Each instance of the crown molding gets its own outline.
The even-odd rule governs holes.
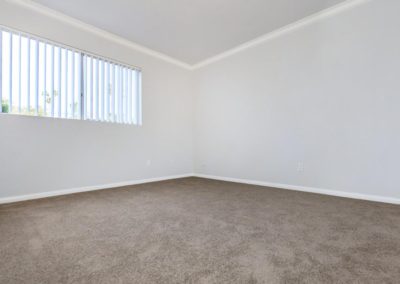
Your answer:
[[[331,7],[306,17],[300,20],[290,24],[254,39],[244,43],[234,48],[228,50],[217,55],[202,61],[191,66],[191,70],[196,70],[239,53],[246,50],[279,37],[324,19],[367,2],[371,1],[373,0],[348,0]]]
[[[8,2],[34,11],[40,13],[68,24],[74,26],[74,27],[91,33],[111,41],[147,55],[160,59],[166,62],[171,63],[185,69],[189,70],[193,69],[191,65],[174,58],[162,53],[143,46],[126,39],[117,35],[106,31],[91,25],[52,9],[37,3],[31,0],[5,0]]]
[[[143,46],[126,39],[117,35],[88,24],[30,0],[6,0],[6,1],[35,11],[64,22],[77,28],[97,35],[106,39],[127,47],[139,52],[146,54],[191,71],[199,69],[229,57],[284,35],[334,15],[362,4],[373,0],[348,0],[326,9],[306,17],[300,20],[273,31],[228,50],[192,65],[179,60],[162,53]]]

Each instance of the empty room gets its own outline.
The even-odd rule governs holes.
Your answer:
[[[255,283],[400,283],[400,1],[395,0],[89,0],[0,0],[0,283]]]

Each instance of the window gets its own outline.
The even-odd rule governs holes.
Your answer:
[[[28,115],[72,119],[79,119],[141,125],[141,71],[136,68],[72,48],[53,43],[36,37],[0,27],[0,99],[1,105],[0,112],[4,113]]]

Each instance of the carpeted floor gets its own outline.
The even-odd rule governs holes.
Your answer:
[[[275,189],[194,178],[189,178],[115,189],[77,194],[0,206],[0,283],[400,283],[400,206],[376,203]]]

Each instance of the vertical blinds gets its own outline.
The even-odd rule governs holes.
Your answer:
[[[139,125],[141,124],[141,71],[135,68],[64,46],[55,44],[39,38],[6,29],[0,27],[0,95],[1,107],[0,112],[14,114],[19,114],[72,119],[80,119]]]

